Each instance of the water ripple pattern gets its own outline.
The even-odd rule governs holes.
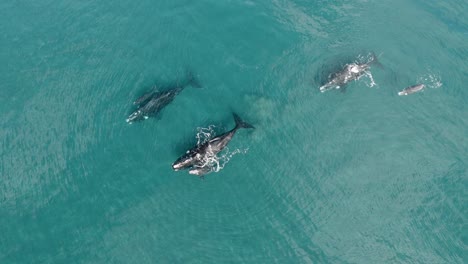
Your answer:
[[[0,263],[394,263],[467,263],[468,173],[468,8],[465,1],[292,0],[192,1],[185,0],[137,1],[4,0],[0,2],[0,195]],[[224,156],[217,157],[219,169],[202,180],[190,174],[172,171],[171,164],[198,141],[232,128],[233,111],[256,128],[238,130]],[[125,121],[133,109],[133,101],[153,87],[166,88],[183,81],[188,69],[197,77],[203,88],[185,88],[157,117],[129,125]],[[322,93],[318,88],[343,66],[371,53],[377,54],[382,67],[371,66],[371,75],[348,83],[345,93],[335,89]],[[397,96],[403,88],[424,83],[424,90],[407,96]]]

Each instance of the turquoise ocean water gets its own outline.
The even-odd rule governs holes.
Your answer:
[[[0,2],[0,263],[466,263],[468,258],[468,84],[468,6],[464,0],[441,1],[405,0],[386,1],[368,0],[307,1],[301,0],[237,1],[136,1],[4,0]],[[219,172],[209,174],[202,180],[185,172],[172,172],[171,163],[195,143],[201,130],[212,125],[217,133],[233,128],[232,111],[255,126],[255,130],[239,130],[229,146],[229,161]],[[132,101],[153,86],[168,87],[184,79],[188,69],[201,81],[203,89],[186,88],[157,118],[130,125],[124,121],[133,109]],[[384,68],[372,67],[370,75],[350,84],[344,94],[333,90],[321,94],[318,89],[332,70],[374,51]],[[425,91],[401,98],[396,92],[415,83],[426,83]]]

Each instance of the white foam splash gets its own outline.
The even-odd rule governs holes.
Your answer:
[[[215,163],[216,166],[213,166],[214,170],[212,171],[217,172],[224,168],[226,164],[230,161],[233,156],[239,154],[245,154],[248,152],[248,148],[244,149],[236,149],[232,151],[231,152],[227,146],[223,151],[221,155],[217,157],[217,159]]]
[[[223,169],[230,160],[234,156],[238,154],[244,154],[248,152],[248,148],[244,149],[236,149],[232,151],[227,146],[225,149],[216,155],[209,147],[207,153],[203,156],[201,165],[196,166],[195,169],[202,169],[207,171],[204,175],[212,172],[218,172]],[[214,124],[206,128],[200,127],[197,128],[197,136],[196,134],[197,141],[197,145],[205,143],[214,137],[215,133],[214,128],[215,128]]]
[[[443,86],[443,84],[440,75],[432,72],[429,72],[417,78],[417,82],[419,83],[423,83],[429,88],[439,88]]]
[[[357,63],[371,63],[374,59],[376,60],[377,59],[375,54],[371,53],[368,53],[364,55],[361,54],[357,56],[356,64]],[[364,74],[359,77],[356,81],[360,79],[360,78],[364,76],[368,77],[369,81],[368,84],[366,81],[365,84],[370,88],[377,86],[377,85],[370,70],[371,66],[368,70],[364,71]]]
[[[368,77],[370,82],[365,84],[367,85],[367,86],[371,88],[377,85],[377,84],[374,79],[372,73],[370,71],[366,71],[365,70],[364,75],[363,75],[360,77],[364,76]]]
[[[215,134],[214,127],[216,126],[212,125],[211,125],[206,128],[200,127],[197,128],[198,133],[197,131],[196,137],[197,141],[197,145],[201,145],[201,144],[205,143],[210,140],[213,135]]]
[[[368,78],[368,82],[366,81],[364,81],[367,87],[371,88],[377,85],[370,70],[365,70],[362,75],[361,75],[354,80],[354,82],[356,82],[360,80],[361,78],[366,77]],[[338,86],[335,88],[339,89],[340,87]]]

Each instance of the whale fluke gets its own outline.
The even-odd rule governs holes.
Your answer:
[[[254,129],[255,127],[248,123],[244,121],[235,113],[233,113],[233,114],[235,121],[236,125],[235,129],[244,128],[250,128]]]
[[[370,64],[372,64],[380,68],[380,69],[384,69],[384,67],[380,62],[378,59],[378,57],[373,51],[371,54],[371,59],[369,63]],[[381,53],[380,55],[382,55]]]
[[[193,73],[194,72],[188,71],[187,73],[187,77],[188,83],[189,85],[195,88],[202,88],[202,86],[199,81]]]

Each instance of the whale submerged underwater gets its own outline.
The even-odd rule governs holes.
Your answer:
[[[134,112],[130,114],[126,120],[127,123],[131,124],[134,122],[145,120],[151,117],[155,117],[167,106],[188,86],[191,86],[197,88],[201,88],[201,85],[199,83],[191,73],[189,72],[187,80],[184,84],[175,86],[164,91],[159,91],[156,89],[146,93],[135,100],[133,104],[137,106],[137,108]]]

